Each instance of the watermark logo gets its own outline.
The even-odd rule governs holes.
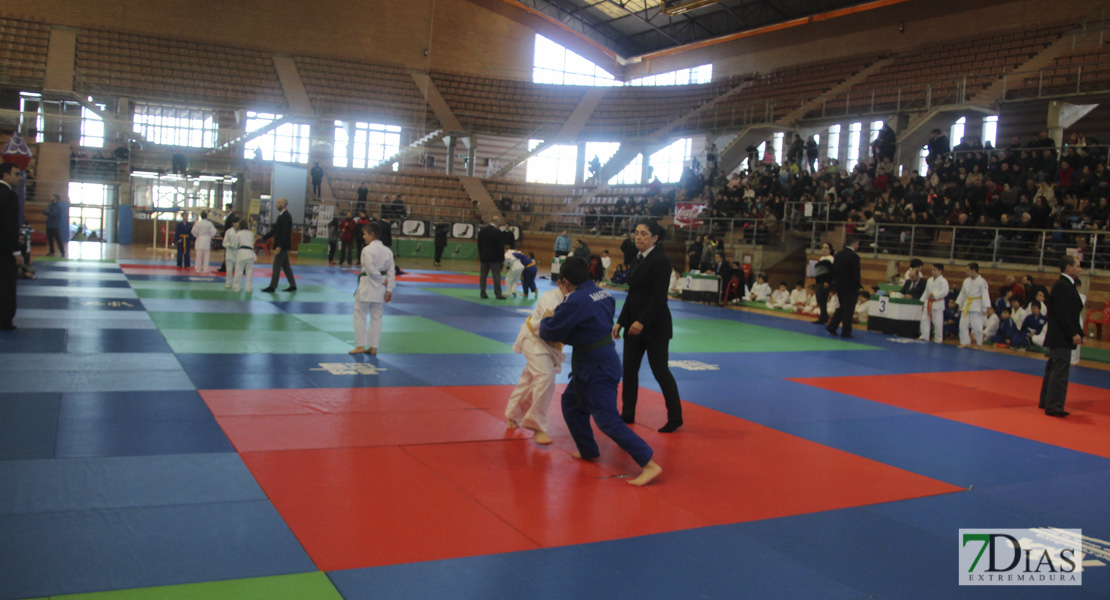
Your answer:
[[[959,529],[959,585],[1044,586],[1082,585],[1083,544],[1082,530],[1076,529],[1041,528],[1037,529]]]

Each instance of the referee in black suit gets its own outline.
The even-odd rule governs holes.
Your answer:
[[[1061,257],[1059,265],[1061,274],[1047,298],[1048,310],[1045,345],[1050,351],[1041,390],[1039,406],[1048,416],[1065,417],[1070,413],[1064,409],[1070,372],[1071,353],[1083,340],[1080,318],[1084,307],[1076,286],[1076,281],[1080,268],[1078,260],[1074,256],[1066,255]]]
[[[273,228],[263,236],[263,240],[274,239],[274,252],[272,278],[269,286],[261,291],[271,293],[276,291],[281,271],[284,270],[289,285],[284,291],[296,291],[297,287],[289,258],[292,236],[292,219],[287,209],[287,199],[279,198],[276,202],[277,209],[280,213]]]
[[[13,162],[2,162],[0,166],[0,331],[9,331],[17,329],[13,322],[16,311],[16,285],[19,268],[23,262],[19,240],[19,216],[18,197],[14,189],[20,180],[20,167]]]
[[[656,222],[637,224],[634,239],[638,251],[628,275],[628,295],[612,334],[614,339],[619,339],[621,328],[625,330],[623,362],[622,419],[627,423],[634,423],[638,392],[638,375],[644,354],[647,354],[650,368],[663,393],[667,410],[667,423],[657,431],[670,434],[683,424],[682,409],[677,384],[669,368],[669,342],[673,335],[672,319],[668,306],[668,290],[672,268],[661,242],[665,232]]]
[[[839,336],[843,338],[852,338],[853,315],[861,285],[861,272],[860,259],[857,251],[859,244],[859,240],[850,236],[846,241],[845,247],[835,255],[833,266],[833,288],[838,297],[839,305],[825,329],[832,335],[837,335],[838,326],[843,325]]]

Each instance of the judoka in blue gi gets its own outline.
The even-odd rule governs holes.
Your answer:
[[[176,259],[176,266],[179,268],[189,268],[191,261],[190,256],[193,246],[192,225],[187,220],[187,213],[181,212],[181,219],[176,225],[175,229]]]
[[[623,422],[617,409],[617,387],[623,370],[612,337],[616,301],[608,292],[598,287],[590,278],[586,260],[572,256],[563,263],[559,275],[566,281],[564,289],[568,294],[564,302],[557,307],[553,314],[540,322],[539,337],[550,342],[560,342],[573,347],[571,379],[561,398],[563,417],[578,449],[577,459],[595,460],[600,454],[590,423],[591,415],[599,428],[633,458],[642,469],[638,476],[628,481],[631,485],[643,486],[663,472],[661,468],[653,459],[653,449]]]
[[[1026,316],[1021,328],[1022,347],[1025,347],[1033,343],[1039,346],[1043,345],[1043,336],[1047,322],[1047,317],[1041,313],[1041,303],[1034,301],[1029,304],[1032,313]]]
[[[514,252],[513,255],[523,265],[522,280],[522,289],[524,298],[528,298],[530,291],[538,296],[538,291],[535,282],[538,273],[538,269],[534,259],[529,256],[519,252]]]
[[[1028,344],[1023,342],[1023,337],[1018,327],[1011,318],[1011,310],[1007,308],[1002,311],[1000,318],[999,327],[994,339],[996,346],[1020,348]]]

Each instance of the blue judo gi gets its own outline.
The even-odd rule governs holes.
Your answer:
[[[193,245],[194,239],[191,232],[193,224],[185,221],[180,221],[176,224],[175,231],[175,242],[177,251],[176,260],[177,267],[182,268],[189,268],[191,262],[190,255]]]
[[[1018,327],[1009,317],[1000,319],[998,331],[994,337],[993,342],[1007,344],[1015,348],[1023,347],[1028,344],[1024,339]]]
[[[1021,336],[1023,339],[1022,347],[1030,345],[1033,335],[1040,334],[1047,323],[1047,318],[1042,314],[1037,315],[1029,314],[1024,320],[1021,329]]]
[[[593,281],[586,280],[554,310],[554,315],[540,321],[539,336],[546,341],[561,342],[573,347],[571,380],[561,398],[564,419],[582,457],[589,459],[598,457],[600,453],[590,422],[591,415],[599,429],[614,441],[642,467],[648,464],[653,456],[653,449],[623,422],[617,409],[617,387],[623,371],[611,334],[614,321],[615,301],[608,292],[597,287]]]
[[[529,256],[519,252],[514,252],[513,255],[523,265],[524,269],[522,273],[522,289],[524,297],[528,297],[529,291],[538,294],[537,288],[535,284],[535,280],[538,273],[538,269],[534,260]]]

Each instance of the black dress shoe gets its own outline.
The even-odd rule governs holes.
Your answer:
[[[1071,413],[1067,411],[1051,411],[1053,412],[1046,411],[1046,415],[1050,416],[1059,417],[1065,417]]]
[[[671,433],[675,431],[684,424],[679,420],[678,422],[667,422],[662,428],[658,429],[658,432],[663,433]]]
[[[272,287],[266,287],[268,288],[264,288],[260,291],[268,293],[272,293],[276,292],[276,288]]]
[[[297,289],[297,287],[295,286],[291,286],[286,288],[282,291],[289,292],[296,291]]]
[[[823,321],[819,320],[818,321],[814,321],[813,324],[822,325],[826,325],[826,327],[828,323],[827,321]]]
[[[482,293],[480,297],[483,299],[488,299],[488,295],[484,293]]]
[[[621,417],[622,421],[627,424],[632,424],[636,421],[634,415],[626,415],[622,414]]]
[[[852,338],[854,337],[850,334],[843,334],[839,337],[844,338]]]
[[[835,329],[834,329],[827,326],[825,328],[829,335],[837,336],[838,335]]]
[[[507,299],[507,297],[503,295],[495,296],[495,298],[499,300],[503,300]]]

